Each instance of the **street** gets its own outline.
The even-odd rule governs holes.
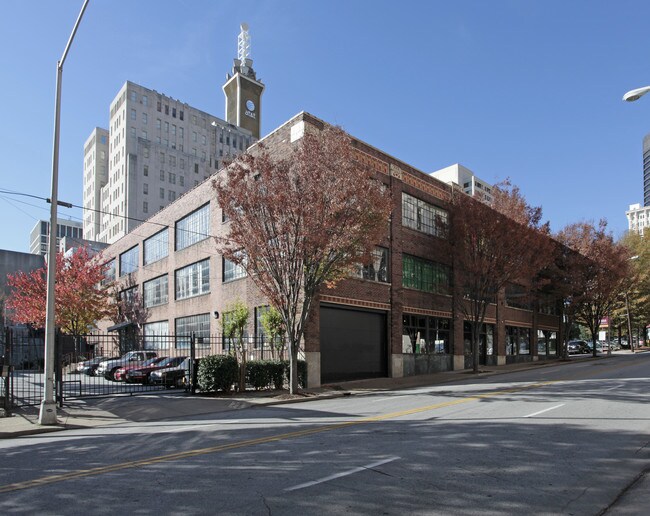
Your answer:
[[[92,429],[72,430],[0,441],[0,512],[16,514],[107,514],[116,512],[146,514],[513,514],[616,514],[616,499],[650,464],[650,417],[647,406],[650,395],[650,353],[566,363],[478,379],[469,374],[462,381],[408,390],[379,392],[302,403],[250,408],[163,421],[129,422]]]

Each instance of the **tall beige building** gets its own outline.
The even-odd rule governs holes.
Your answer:
[[[221,167],[224,160],[246,150],[259,136],[259,97],[255,112],[257,124],[255,133],[246,125],[241,127],[146,87],[127,81],[110,104],[109,129],[95,128],[84,145],[83,215],[84,238],[105,243],[113,243],[131,231],[143,221],[206,179]],[[240,99],[251,100],[241,91],[244,86],[237,86],[226,93]],[[249,65],[246,72],[255,76]]]

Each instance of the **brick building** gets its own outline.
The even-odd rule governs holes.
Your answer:
[[[397,377],[468,368],[471,363],[468,326],[454,308],[452,248],[440,223],[446,220],[450,211],[451,187],[353,137],[359,161],[383,178],[393,195],[393,214],[388,232],[375,249],[372,262],[338,284],[336,288],[324,290],[315,303],[306,332],[304,347],[310,387],[334,381],[377,376]],[[214,312],[223,313],[227,305],[237,298],[251,308],[248,335],[257,337],[260,331],[259,316],[269,304],[242,270],[218,255],[213,237],[227,230],[210,181],[206,180],[187,192],[109,247],[103,255],[109,260],[111,275],[118,280],[130,274],[151,314],[144,330],[145,338],[166,334],[208,336],[220,331]],[[481,346],[481,363],[490,364],[557,358],[560,321],[551,304],[539,311],[519,302],[520,297],[503,292],[488,310]],[[324,123],[310,114],[300,113],[261,140],[274,152],[284,153],[310,128],[322,128]]]

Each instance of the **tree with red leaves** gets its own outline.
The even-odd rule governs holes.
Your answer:
[[[541,224],[542,213],[541,208],[530,207],[518,189],[506,181],[492,189],[493,199],[489,206],[457,189],[453,191],[452,210],[451,242],[454,247],[454,263],[456,287],[459,295],[455,296],[457,307],[471,326],[471,344],[474,373],[479,372],[479,341],[488,305],[496,302],[499,292],[511,283],[525,285],[530,293],[538,287],[535,283],[539,274],[550,262],[553,243],[548,235],[548,224]]]
[[[379,180],[357,162],[350,137],[339,128],[327,127],[321,131],[309,131],[293,145],[288,155],[278,158],[258,143],[256,154],[245,154],[237,158],[214,183],[217,199],[230,222],[228,235],[217,240],[224,258],[244,267],[248,275],[281,314],[290,353],[290,393],[298,390],[297,355],[314,298],[323,284],[331,286],[349,274],[352,268],[366,257],[387,231],[391,205],[390,193]]]
[[[597,354],[596,345],[601,322],[608,314],[615,302],[624,280],[628,276],[630,265],[630,252],[625,246],[617,244],[607,229],[607,221],[601,220],[596,227],[592,222],[582,222],[570,224],[558,233],[556,238],[574,253],[567,254],[566,269],[569,273],[565,276],[564,280],[571,294],[565,300],[565,309],[569,317],[586,326],[591,333],[593,356]]]
[[[107,316],[110,296],[106,287],[101,285],[106,267],[100,260],[91,257],[87,248],[80,248],[67,258],[63,253],[56,254],[55,305],[55,324],[64,333],[76,336],[86,334],[97,321]],[[19,323],[30,324],[41,329],[45,326],[46,310],[47,266],[28,273],[20,272],[8,276],[8,285],[13,289],[7,303],[7,308],[13,311],[12,319]]]

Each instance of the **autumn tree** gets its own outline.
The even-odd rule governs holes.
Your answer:
[[[290,356],[290,393],[296,393],[298,386],[297,361],[299,348],[314,298],[324,284],[332,286],[346,275],[380,240],[387,231],[391,207],[390,192],[369,170],[357,162],[351,138],[339,128],[329,127],[319,130],[309,130],[282,156],[273,155],[261,144],[257,145],[254,154],[245,154],[237,158],[214,183],[217,199],[230,223],[228,236],[218,239],[219,248],[225,258],[245,268],[248,275],[280,313],[284,323]]]
[[[119,350],[121,354],[134,348],[134,344],[138,342],[143,332],[145,323],[149,320],[150,310],[144,306],[143,297],[138,288],[137,283],[132,275],[128,274],[123,278],[112,285],[111,290],[111,294],[112,302],[109,309],[109,317],[112,322],[116,324],[125,323],[131,323],[133,329],[130,335],[130,342],[126,342],[120,339]]]
[[[574,264],[571,268],[571,276],[565,279],[574,285],[574,294],[565,308],[575,316],[576,321],[587,327],[591,335],[593,355],[597,354],[596,345],[601,322],[608,314],[614,304],[629,270],[629,252],[627,248],[614,242],[612,235],[607,230],[607,222],[601,219],[597,226],[590,222],[581,222],[570,224],[558,233],[556,237],[560,242],[578,254],[574,256]]]
[[[104,277],[105,266],[99,259],[92,258],[87,248],[80,248],[66,257],[63,253],[56,254],[55,297],[55,324],[64,333],[77,336],[87,333],[97,321],[107,316],[110,296],[107,287],[100,285]],[[12,290],[6,307],[14,312],[13,319],[19,323],[29,324],[41,328],[45,327],[46,311],[47,266],[28,273],[20,272],[8,276],[8,284]]]
[[[619,321],[623,326],[627,327],[628,341],[632,350],[634,349],[634,341],[631,335],[631,326],[645,329],[650,323],[650,239],[635,232],[630,232],[625,234],[618,243],[627,249],[628,259],[628,273],[622,282],[616,301],[611,311],[613,318]],[[645,338],[645,332],[641,338]]]
[[[496,303],[498,294],[510,284],[524,285],[530,292],[537,288],[536,282],[539,274],[550,262],[552,242],[548,235],[548,225],[541,222],[542,209],[529,206],[517,187],[506,181],[494,187],[492,191],[493,198],[489,205],[454,188],[452,202],[451,242],[454,248],[454,262],[456,287],[460,295],[455,296],[458,308],[470,325],[473,368],[474,373],[479,372],[479,341],[488,306],[492,303]]]

